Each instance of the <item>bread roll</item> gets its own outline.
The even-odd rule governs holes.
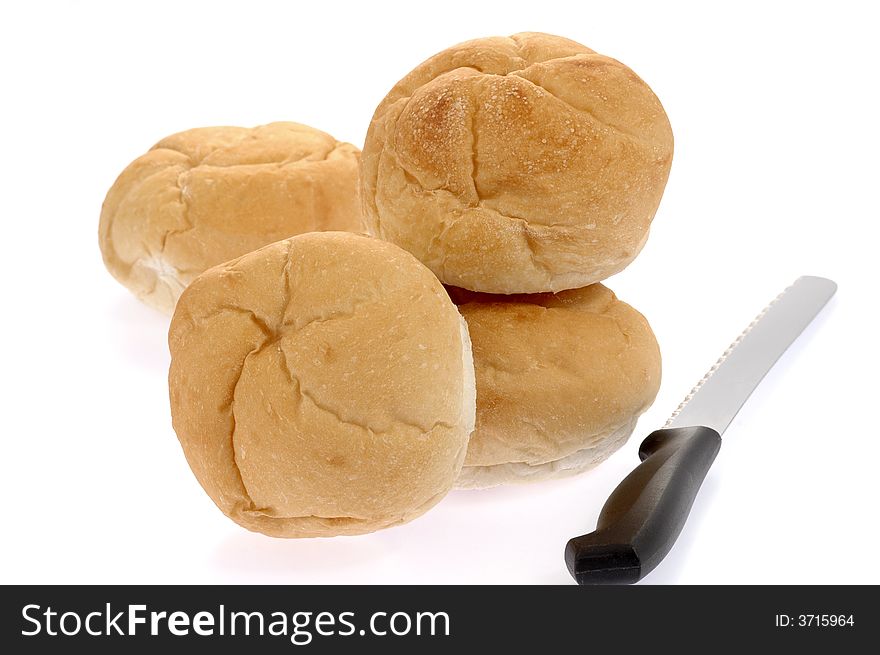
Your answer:
[[[484,38],[456,45],[428,59],[396,84],[377,108],[368,131],[362,157],[362,195],[367,231],[404,247],[426,264],[445,283],[478,291],[504,294],[552,291],[583,287],[618,272],[633,260],[643,246],[669,174],[673,150],[672,131],[661,104],[649,87],[625,65],[572,41],[548,34],[525,33],[506,38]]]
[[[303,232],[322,230],[363,231],[357,188],[358,149],[308,126],[291,123],[274,123],[254,128],[214,127],[193,129],[167,137],[127,167],[108,192],[100,217],[99,242],[107,269],[144,302],[170,314],[183,288],[204,270],[272,242]]]
[[[436,278],[412,256],[391,244],[349,233],[329,232],[300,235],[268,246],[203,273],[182,294],[170,326],[169,343],[172,357],[169,380],[173,424],[190,466],[201,485],[224,513],[245,528],[278,537],[307,537],[360,534],[406,522],[425,512],[448,492],[462,464],[474,422],[475,398],[472,357],[466,325]]]
[[[493,296],[452,288],[448,290],[468,324],[473,345],[477,390],[477,420],[457,487],[474,488],[567,475],[586,470],[603,461],[629,438],[638,417],[652,404],[660,385],[661,365],[657,342],[645,318],[599,283],[585,288],[552,294]]]

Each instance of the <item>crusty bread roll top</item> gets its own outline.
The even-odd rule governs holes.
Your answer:
[[[450,490],[463,462],[474,421],[475,398],[472,357],[466,325],[436,278],[409,254],[389,243],[352,234],[330,232],[301,235],[263,248],[208,271],[197,278],[180,297],[168,336],[172,357],[169,379],[173,423],[188,461],[199,482],[223,512],[248,529],[279,537],[326,536],[363,533],[408,521],[437,503]]]
[[[450,47],[422,63],[395,85],[377,108],[369,128],[362,157],[362,198],[368,231],[411,251],[446,284],[498,294],[545,292],[584,287],[618,272],[633,260],[643,246],[669,174],[673,149],[672,131],[662,105],[649,87],[627,66],[568,39],[540,33],[525,33],[512,36],[478,39]]]
[[[359,150],[311,127],[294,123],[274,123],[254,128],[224,127],[196,128],[163,139],[126,168],[108,192],[100,215],[99,242],[107,269],[143,301],[170,315],[183,288],[204,270],[281,239],[315,230],[362,231],[357,178]]]

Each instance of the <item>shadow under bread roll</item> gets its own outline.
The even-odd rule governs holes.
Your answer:
[[[460,488],[477,488],[570,475],[596,466],[625,443],[635,427],[637,418],[651,405],[659,389],[662,362],[656,339],[645,318],[599,283],[588,287],[551,294],[500,296],[446,288],[468,324],[473,347],[477,392],[477,418],[464,466],[455,485]]]
[[[105,265],[112,275],[144,302],[170,315],[182,290],[202,271],[268,244],[301,233],[325,230],[363,231],[358,195],[358,149],[314,128],[295,123],[279,122],[252,128],[230,127],[195,128],[166,137],[127,167],[109,190],[102,208],[99,230],[99,242]]]
[[[172,357],[169,380],[173,424],[191,469],[209,496],[226,515],[247,529],[278,537],[308,537],[361,534],[409,521],[427,511],[449,491],[464,460],[468,438],[474,424],[475,396],[471,349],[465,323],[435,276],[408,253],[390,243],[349,233],[326,232],[301,235],[270,245],[201,274],[182,294],[171,323],[168,339]]]

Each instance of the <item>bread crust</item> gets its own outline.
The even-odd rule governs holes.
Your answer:
[[[467,322],[473,346],[477,393],[477,421],[457,486],[473,488],[511,482],[536,480],[575,473],[596,466],[626,442],[638,417],[651,405],[660,387],[661,357],[655,337],[644,317],[599,283],[589,287],[552,294],[498,296],[451,288],[447,290]]]
[[[191,129],[163,139],[124,170],[107,194],[100,217],[99,242],[105,265],[112,275],[144,302],[170,315],[182,290],[202,271],[271,243],[297,234],[318,230],[363,231],[357,181],[359,149],[316,129],[295,123],[279,122],[253,128],[213,127]]]
[[[464,459],[475,412],[473,367],[466,325],[436,278],[411,255],[391,244],[350,233],[326,232],[301,235],[270,245],[201,274],[182,294],[170,326],[169,342],[172,358],[169,381],[173,425],[191,468],[204,489],[227,516],[248,529],[279,537],[307,537],[360,534],[412,520],[439,501],[451,488]]]
[[[594,435],[591,444],[564,457],[541,464],[534,465],[523,462],[513,462],[484,466],[463,466],[454,486],[459,489],[483,489],[510,483],[520,483],[537,482],[549,479],[569,477],[588,470],[601,463],[625,444],[634,430],[637,421],[637,417],[626,424],[605,434]]]
[[[480,39],[456,45],[426,60],[394,86],[376,110],[367,135],[361,162],[362,199],[367,231],[406,248],[427,265],[444,283],[473,290],[501,294],[545,292],[584,287],[622,270],[642,249],[667,180],[673,155],[673,134],[662,105],[648,86],[626,66],[570,40],[546,34],[524,33],[512,36]]]

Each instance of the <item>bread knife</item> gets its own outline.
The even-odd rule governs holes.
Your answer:
[[[820,277],[804,276],[799,278],[766,307],[728,348],[685,398],[662,429],[652,432],[640,445],[639,456],[642,461],[616,488],[603,506],[595,531],[569,540],[565,549],[565,560],[569,571],[579,584],[630,584],[640,581],[659,564],[671,549],[682,529],[701,485],[720,448],[722,434],[765,375],[835,293],[837,286],[833,281]]]

